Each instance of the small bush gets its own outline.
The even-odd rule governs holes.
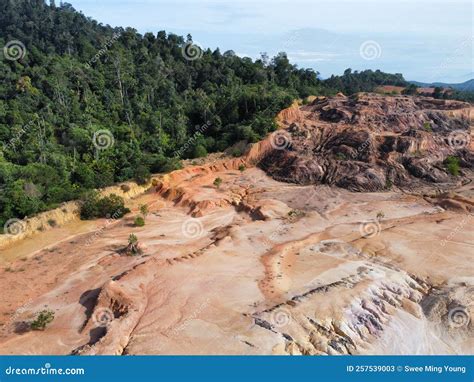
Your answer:
[[[432,132],[432,128],[430,122],[424,122],[423,127],[426,131],[431,132]]]
[[[219,189],[222,183],[222,179],[219,177],[215,179],[213,183],[215,187]]]
[[[237,147],[233,147],[230,152],[230,155],[234,157],[239,157],[243,155],[246,149],[239,147],[235,146]]]
[[[290,219],[294,219],[298,218],[303,217],[306,215],[305,212],[297,209],[295,209],[288,212],[288,215]]]
[[[199,158],[207,156],[208,153],[207,152],[206,148],[202,145],[196,145],[192,153],[192,157],[195,158]]]
[[[55,227],[57,224],[56,220],[52,219],[50,219],[49,218],[48,223],[50,227]]]
[[[80,213],[81,219],[85,220],[104,217],[111,217],[115,219],[121,218],[131,210],[125,207],[123,198],[120,197],[114,194],[108,196],[102,197],[95,191],[87,193],[82,201]]]
[[[385,215],[383,211],[378,211],[376,216],[377,220],[379,220],[385,217]]]
[[[30,327],[34,330],[44,330],[46,326],[54,320],[54,312],[51,310],[41,310],[43,311],[39,312],[35,320],[31,322]]]
[[[142,165],[140,165],[135,168],[134,173],[133,175],[135,180],[138,185],[143,185],[149,182],[151,175],[149,170],[146,166]]]
[[[134,225],[138,227],[143,227],[145,225],[145,221],[143,217],[139,216],[136,216],[134,220]]]
[[[449,173],[454,176],[458,176],[459,175],[460,167],[460,163],[459,158],[453,156],[449,156],[445,159],[444,163]]]
[[[148,205],[144,204],[142,206],[141,204],[139,208],[141,215],[142,213],[143,218],[145,219],[149,212]]]
[[[336,159],[339,160],[347,160],[347,158],[345,154],[343,153],[337,153],[336,155]]]
[[[122,184],[120,188],[121,188],[122,192],[126,193],[130,191],[130,186],[126,184]]]
[[[134,256],[142,253],[142,250],[140,249],[137,236],[133,234],[130,234],[128,240],[128,245],[125,250],[127,255],[132,256]]]
[[[246,166],[242,164],[240,164],[238,168],[240,172],[244,172],[246,170]]]

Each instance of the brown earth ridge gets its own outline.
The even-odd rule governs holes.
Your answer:
[[[275,134],[274,147],[281,149],[272,151],[259,165],[276,179],[303,184],[329,184],[355,191],[378,191],[389,188],[393,185],[405,188],[413,188],[423,182],[442,183],[456,183],[456,179],[447,172],[443,163],[448,156],[457,156],[463,168],[472,169],[474,164],[470,135],[470,105],[462,102],[419,97],[397,96],[391,97],[363,93],[348,97],[341,94],[331,99],[319,97],[282,121],[288,127],[285,132]]]
[[[385,97],[368,93],[350,97],[316,98],[304,106],[294,105],[278,114],[281,129],[249,147],[243,156],[236,158],[210,156],[204,163],[154,177],[154,187],[133,200],[132,214],[119,221],[98,220],[95,225],[71,237],[75,223],[71,221],[40,235],[57,235],[57,241],[44,248],[32,248],[26,256],[10,260],[0,271],[0,354],[349,354],[473,354],[474,281],[472,263],[474,252],[473,218],[474,198],[470,104],[406,96]],[[42,309],[54,310],[55,320],[42,331],[30,331],[29,324]],[[136,235],[143,253],[130,257],[124,252],[130,232]],[[144,228],[133,226],[134,215],[142,202],[150,209]],[[458,177],[449,173],[443,163],[448,156],[458,156],[461,167]],[[218,188],[213,183],[218,176],[223,181]]]

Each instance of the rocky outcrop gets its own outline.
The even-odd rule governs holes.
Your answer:
[[[273,147],[259,162],[259,166],[276,179],[301,184],[325,184],[334,185],[354,191],[375,191],[390,189],[393,185],[403,188],[412,188],[424,183],[455,184],[461,179],[463,174],[474,166],[470,125],[470,105],[466,103],[428,98],[403,96],[389,97],[372,94],[358,94],[349,98],[340,94],[332,98],[318,98],[309,105],[301,107],[299,113],[293,111],[285,114],[286,129],[278,131],[271,136]],[[457,157],[461,167],[461,178],[452,175],[443,163],[448,156]]]

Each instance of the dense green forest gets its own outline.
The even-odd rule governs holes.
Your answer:
[[[270,59],[264,54],[259,60],[238,57],[231,51],[203,50],[192,44],[192,36],[183,37],[161,31],[142,35],[132,28],[113,28],[99,23],[74,10],[70,4],[47,4],[42,0],[5,0],[0,3],[0,44],[4,48],[0,68],[0,224],[13,217],[21,219],[80,196],[86,191],[130,179],[145,182],[151,173],[169,171],[179,166],[179,159],[203,156],[210,152],[223,150],[240,140],[254,142],[276,128],[273,119],[276,113],[296,99],[312,95],[370,91],[379,84],[406,85],[402,76],[370,71],[356,72],[346,71],[342,77],[334,76],[325,81],[319,79],[317,72],[292,65],[284,52]]]

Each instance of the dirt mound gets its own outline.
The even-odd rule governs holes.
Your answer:
[[[463,102],[404,96],[389,97],[372,94],[360,94],[350,97],[340,94],[332,98],[318,98],[309,105],[302,106],[299,111],[287,111],[282,122],[286,129],[278,131],[271,136],[272,147],[259,162],[259,166],[276,179],[301,184],[323,184],[335,185],[354,191],[375,191],[389,189],[394,185],[404,188],[412,188],[425,183],[456,184],[474,165],[470,126],[470,105]],[[461,177],[453,176],[453,170],[449,171],[444,162],[448,156],[457,157]]]

